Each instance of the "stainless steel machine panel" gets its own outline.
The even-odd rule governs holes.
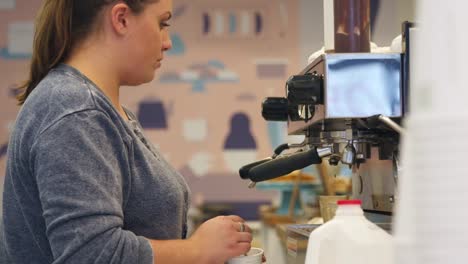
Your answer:
[[[306,67],[299,75],[314,74],[323,76],[324,103],[315,105],[315,113],[310,120],[288,121],[288,134],[302,134],[305,129],[324,120],[366,118],[377,114],[397,118],[403,116],[403,105],[401,83],[401,53],[344,53],[342,54],[324,54]]]
[[[325,118],[362,118],[380,114],[390,117],[401,117],[402,111],[400,82],[401,70],[401,54],[378,54],[366,53],[364,54],[329,54],[324,56],[325,68]]]

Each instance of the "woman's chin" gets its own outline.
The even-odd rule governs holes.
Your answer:
[[[152,71],[147,73],[143,75],[141,75],[135,78],[130,79],[121,84],[121,85],[128,86],[137,86],[143,84],[148,83],[153,81],[155,77],[155,72],[154,70]]]

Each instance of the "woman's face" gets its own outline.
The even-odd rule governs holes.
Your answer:
[[[126,44],[123,51],[126,55],[118,57],[127,59],[123,64],[123,70],[121,76],[121,85],[137,85],[154,80],[155,70],[161,67],[161,63],[164,57],[164,52],[170,49],[172,45],[169,33],[169,21],[172,15],[172,0],[160,0],[157,2],[147,4],[143,12],[134,16],[129,25],[129,31],[125,39]]]

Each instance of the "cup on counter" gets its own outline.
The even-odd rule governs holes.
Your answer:
[[[344,195],[336,195],[332,196],[320,196],[319,199],[319,203],[321,215],[324,223],[330,220],[334,217],[337,207],[337,201],[342,200],[346,200],[348,196]]]
[[[252,247],[249,252],[245,255],[238,256],[230,259],[227,262],[227,264],[261,264],[262,262],[262,258],[264,251],[263,249],[259,248]]]

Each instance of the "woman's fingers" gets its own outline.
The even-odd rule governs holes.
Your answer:
[[[245,222],[245,220],[240,217],[236,215],[227,215],[229,216],[224,216],[227,218],[235,222]]]
[[[244,222],[244,232],[252,233],[252,231],[250,227],[246,224]]]
[[[236,231],[241,232],[253,233],[252,232],[251,228],[245,223],[243,222],[233,222],[234,227]]]
[[[251,234],[247,232],[241,232],[243,233],[238,233],[236,237],[237,242],[241,243],[245,242],[247,243],[251,243],[252,239],[253,239]]]
[[[239,242],[238,247],[239,250],[238,255],[242,255],[248,253],[250,251],[251,247],[251,243],[249,242]]]
[[[250,227],[245,223],[245,220],[240,217],[236,215],[230,215],[228,216],[224,216],[225,219],[228,219],[232,221],[234,229],[239,232],[245,232],[252,233],[252,231]]]

